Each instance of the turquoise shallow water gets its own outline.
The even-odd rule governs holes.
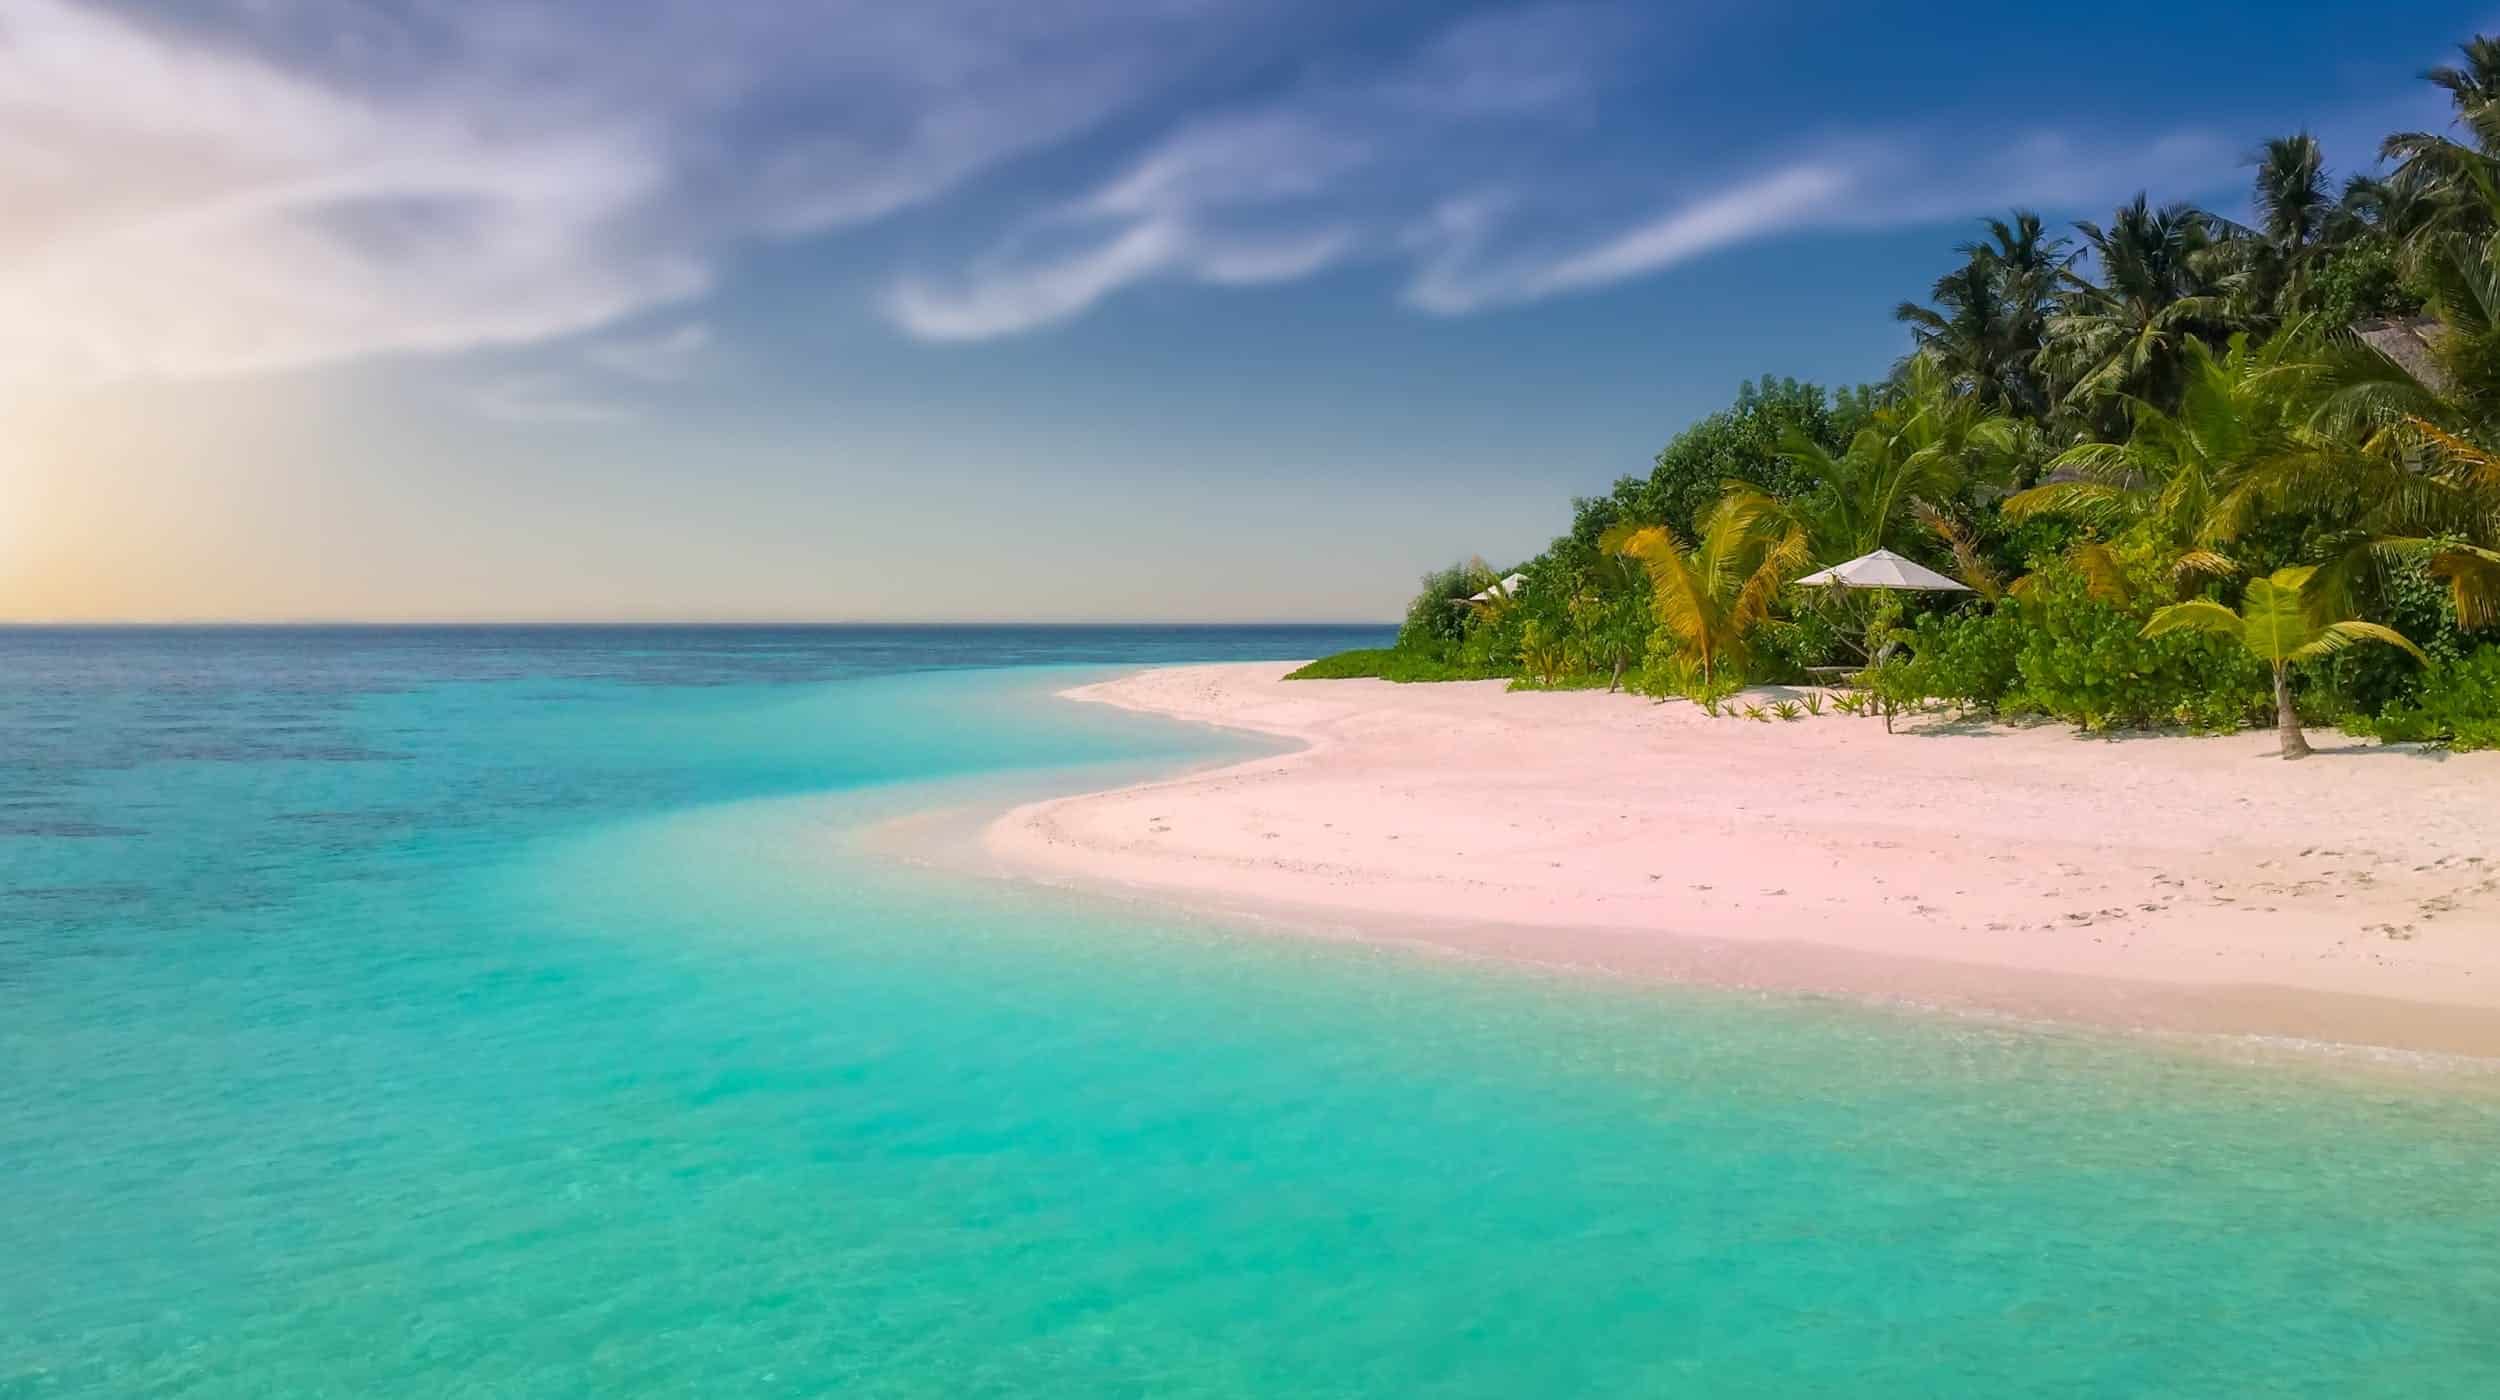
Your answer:
[[[1281,632],[596,632],[0,633],[0,1396],[2396,1395],[2500,1394],[2500,1118],[2488,1093],[2136,1043],[1708,991],[1589,983],[1215,927],[1054,894],[883,868],[844,833],[930,803],[1078,785],[1243,751],[1248,742],[1042,698],[1091,666],[1315,651],[1348,639]]]

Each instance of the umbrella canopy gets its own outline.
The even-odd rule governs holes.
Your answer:
[[[1492,586],[1463,600],[1468,603],[1488,603],[1498,596],[1506,599],[1515,597],[1526,580],[1523,573],[1513,573]]]
[[[1885,549],[1878,549],[1866,555],[1803,577],[1796,582],[1808,586],[1832,586],[1841,588],[1916,591],[1972,591],[1965,585]]]

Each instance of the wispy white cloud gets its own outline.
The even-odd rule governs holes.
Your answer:
[[[1668,140],[1630,152],[1604,141],[1599,118],[1614,93],[1656,73],[1653,41],[1639,66],[1625,60],[1636,40],[1674,42],[1629,6],[1529,5],[1473,14],[1374,71],[1307,82],[1254,104],[1188,118],[1089,191],[1033,210],[952,273],[924,268],[892,283],[883,308],[903,331],[925,340],[974,340],[1030,332],[1078,317],[1124,288],[1149,280],[1285,282],[1358,261],[1383,267],[1410,308],[1451,317],[1571,295],[1651,275],[1740,244],[1815,229],[1883,227],[1959,218],[2023,203],[2070,210],[2122,198],[2144,183],[2191,195],[2234,177],[2236,152],[2193,128],[2123,140],[2043,130],[1935,140],[1908,128],[1784,134],[1759,149]]]
[[[1309,82],[1273,101],[1186,120],[1088,193],[1035,212],[952,277],[920,273],[897,279],[885,300],[886,313],[906,332],[929,341],[981,339],[1029,331],[1074,317],[1122,288],[1158,276],[1229,286],[1291,281],[1378,251],[1399,200],[1413,198],[1452,164],[1448,144],[1480,137],[1484,126],[1557,128],[1577,117],[1607,63],[1597,35],[1612,12],[1585,5],[1542,5],[1472,17],[1439,34],[1406,60],[1368,77]]]
[[[754,239],[823,236],[957,194],[1010,162],[1061,147],[1053,165],[957,214],[958,225],[995,230],[966,255],[923,255],[883,278],[875,308],[911,337],[976,341],[1064,324],[1141,282],[1271,285],[1364,265],[1419,311],[1452,316],[1589,292],[1784,233],[1957,218],[2021,202],[2071,209],[2150,186],[2189,195],[2233,175],[2239,151],[2193,128],[2123,140],[2045,130],[1929,141],[1913,130],[1767,134],[1757,148],[1620,126],[1618,97],[1656,83],[1686,21],[1623,0],[1481,8],[1387,56],[1355,45],[1281,76],[1256,60],[1285,33],[1307,37],[1336,13],[1305,0],[1073,0],[1025,7],[986,0],[795,0],[782,4],[611,0],[590,12],[563,0],[508,0],[491,7],[342,6],[317,0],[199,0],[149,11],[84,0],[3,0],[0,20],[0,379],[95,380],[253,373],[391,352],[451,352],[563,342],[574,378],[601,391],[484,394],[491,411],[544,421],[690,372],[714,342],[707,322],[599,339],[610,327],[688,311]],[[1212,106],[1182,84],[1212,66],[1240,79]]]
[[[621,225],[658,190],[663,175],[648,153],[612,132],[548,127],[524,133],[493,132],[477,113],[369,101],[293,75],[254,58],[173,39],[100,12],[52,0],[17,0],[0,18],[0,167],[12,189],[10,219],[0,223],[0,375],[71,380],[226,373],[290,367],[358,353],[522,343],[571,332],[704,286],[705,267],[678,250],[635,242]]]
[[[1405,300],[1422,310],[1451,315],[1576,292],[1652,273],[1766,232],[1830,214],[1854,185],[1846,171],[1825,164],[1801,164],[1671,208],[1662,214],[1607,235],[1593,245],[1540,257],[1525,254],[1491,265],[1479,259],[1494,213],[1486,204],[1461,201],[1440,210],[1421,238],[1426,246],[1438,245],[1408,285]]]
[[[1134,224],[1107,241],[1052,258],[1020,260],[1011,266],[978,269],[954,285],[943,287],[913,279],[902,280],[889,295],[886,307],[895,320],[916,336],[935,341],[986,339],[1025,331],[1063,319],[1086,308],[1111,291],[1170,268],[1180,256],[1187,236],[1175,225],[1157,220]]]
[[[1255,24],[1258,4],[1215,6],[1195,0],[1074,0],[1054,7],[998,6],[982,0],[812,0],[741,7],[686,0],[611,0],[592,10],[541,0],[409,12],[274,0],[209,0],[150,17],[84,0],[10,0],[0,8],[0,185],[10,193],[0,228],[0,379],[78,381],[252,373],[386,352],[524,345],[577,334],[702,293],[742,239],[815,233],[891,214],[1122,110]]]

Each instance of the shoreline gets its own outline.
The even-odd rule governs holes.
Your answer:
[[[1923,720],[1887,737],[1879,723],[1836,716],[1761,725],[1603,692],[1505,693],[1500,681],[1400,687],[1377,681],[1280,681],[1287,663],[1235,663],[1149,670],[1060,692],[1063,697],[1294,741],[1295,750],[1016,807],[980,827],[977,853],[991,873],[1180,906],[1322,936],[1402,944],[1511,964],[2161,1033],[2270,1038],[2477,1059],[2500,1059],[2500,861],[2476,834],[2500,829],[2500,754],[2451,755],[2331,742],[2300,765],[2262,758],[2267,736],[2085,738],[2064,730]]]

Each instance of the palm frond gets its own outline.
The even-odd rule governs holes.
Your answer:
[[[2173,565],[2173,576],[2183,584],[2198,581],[2234,577],[2240,572],[2241,566],[2234,560],[2214,550],[2193,550],[2180,557]]]
[[[2191,630],[2238,638],[2243,635],[2243,622],[2238,614],[2218,603],[2207,600],[2192,600],[2165,606],[2155,611],[2141,635],[2152,637],[2180,631]]]
[[[1981,550],[1975,537],[1966,525],[1930,503],[1920,501],[1915,509],[1918,517],[1931,533],[1951,550],[1963,579],[1983,600],[1993,603],[2003,597],[2005,590],[1998,571]]]
[[[2115,550],[2103,543],[2087,541],[2076,545],[2068,551],[2068,559],[2085,578],[2088,596],[2115,606],[2124,606],[2133,601],[2134,589],[2126,574],[2124,564]]]
[[[2460,626],[2468,630],[2480,630],[2500,621],[2500,550],[2471,545],[2452,544],[2433,550],[2427,564],[2433,575],[2448,582]]]
[[[2404,421],[2408,428],[2431,444],[2435,451],[2456,469],[2462,484],[2477,490],[2500,491],[2500,455],[2466,440],[2421,417],[2408,415]]]
[[[2312,660],[2332,655],[2364,641],[2373,641],[2393,646],[2412,656],[2421,664],[2428,665],[2430,660],[2415,643],[2392,628],[2379,624],[2356,620],[2331,623],[2319,629],[2312,640],[2292,651],[2289,660]]]
[[[1999,506],[2008,517],[2019,520],[2041,515],[2059,514],[2091,519],[2109,515],[2122,504],[2124,497],[2119,488],[2102,482],[2071,481],[2047,483],[2006,497]]]

